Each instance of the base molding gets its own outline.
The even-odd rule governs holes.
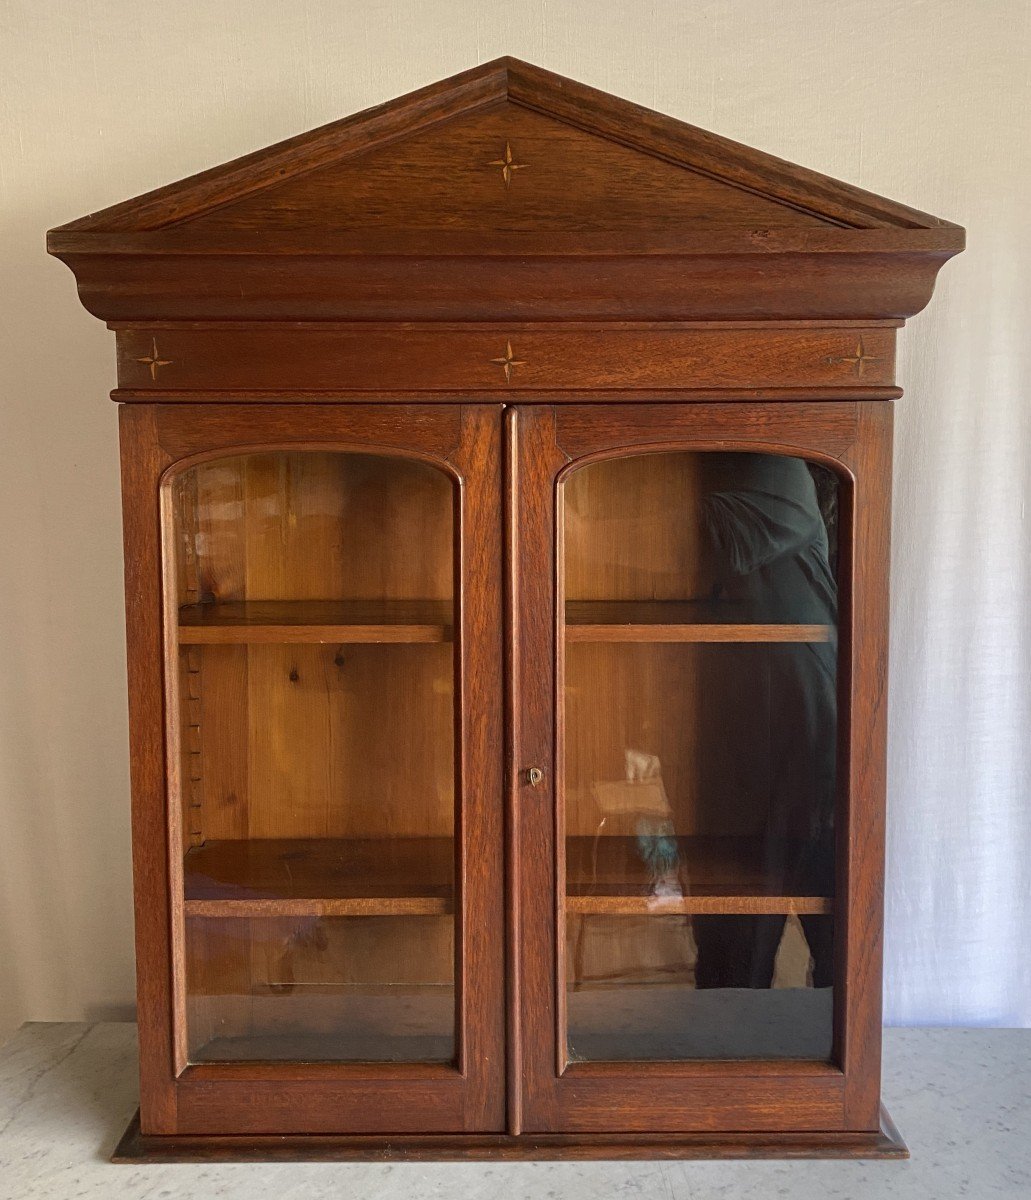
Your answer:
[[[561,1133],[370,1136],[336,1135],[264,1135],[252,1136],[142,1135],[138,1111],[111,1156],[114,1163],[157,1163],[219,1161],[267,1162],[338,1161],[555,1160],[708,1159],[908,1159],[909,1151],[886,1110],[882,1106],[880,1130],[874,1133],[843,1132],[623,1134],[565,1134]]]

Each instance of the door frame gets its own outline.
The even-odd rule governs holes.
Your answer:
[[[142,1135],[384,1134],[492,1132],[505,1128],[502,786],[503,698],[498,665],[502,655],[501,406],[496,404],[440,405],[234,405],[177,403],[126,405],[120,409],[131,745],[130,749],[141,1081]],[[175,794],[177,770],[166,737],[166,666],[171,646],[163,602],[166,529],[162,525],[163,482],[178,463],[216,455],[270,448],[345,449],[419,458],[437,465],[455,481],[456,774],[456,1063],[410,1063],[184,1063],[181,1005],[176,993],[176,960],[182,952],[182,924],[173,907],[179,870]]]
[[[752,1131],[877,1131],[879,1122],[888,586],[892,409],[890,401],[782,403],[517,405],[506,414],[510,754],[509,759],[509,872],[512,883],[509,917],[509,1131],[539,1133]],[[564,1062],[562,930],[563,861],[557,748],[561,740],[559,613],[560,488],[566,471],[589,461],[624,453],[714,449],[796,454],[831,465],[842,481],[840,542],[838,846],[833,1061],[596,1062],[568,1064]],[[544,770],[542,783],[531,787],[526,773],[532,765]]]

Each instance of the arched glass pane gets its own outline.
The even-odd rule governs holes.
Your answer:
[[[241,455],[203,462],[175,476],[171,484],[168,601],[178,663],[178,735],[182,857],[182,951],[177,978],[188,1060],[450,1061],[454,1054],[454,947],[455,773],[453,599],[453,483],[442,472],[417,461],[359,453],[281,451]]]
[[[674,452],[605,460],[576,469],[563,484],[564,710],[563,804],[566,860],[566,1006],[569,1059],[827,1058],[831,1055],[837,719],[837,479],[830,471],[797,457],[737,452]]]

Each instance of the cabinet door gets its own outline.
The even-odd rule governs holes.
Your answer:
[[[883,403],[728,404],[528,407],[511,411],[510,557],[513,565],[513,870],[518,896],[513,968],[519,981],[513,1106],[526,1131],[876,1130],[878,1124],[885,649],[891,408]]]
[[[487,406],[239,406],[169,405],[123,409],[123,433],[144,1132],[156,1133],[381,1133],[498,1130],[504,1122],[502,958],[500,408]]]

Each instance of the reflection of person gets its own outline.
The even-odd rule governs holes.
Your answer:
[[[828,556],[828,539],[812,476],[801,458],[764,454],[722,453],[705,456],[714,486],[703,507],[703,521],[715,554],[719,591],[735,603],[743,622],[836,625],[836,587]],[[771,892],[790,896],[797,887],[824,896],[833,895],[836,732],[836,636],[826,642],[768,644],[762,648],[768,694],[771,748],[769,806],[762,835],[764,880]],[[698,950],[695,984],[699,987],[769,987],[785,915],[696,917],[692,925]],[[833,972],[831,916],[806,916],[801,919],[813,959],[813,986],[831,986]]]

